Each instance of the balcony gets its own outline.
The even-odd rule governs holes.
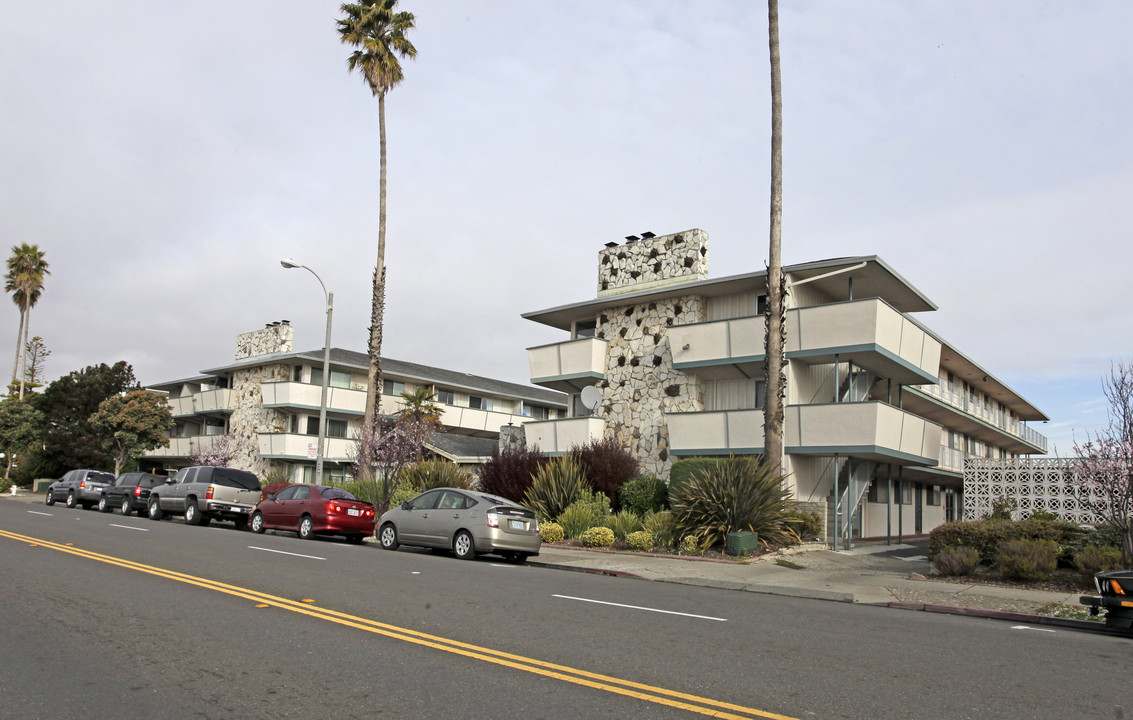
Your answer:
[[[1011,418],[1003,411],[972,402],[966,394],[938,384],[905,388],[905,407],[957,431],[983,442],[1016,454],[1047,453],[1047,438],[1019,420]]]
[[[229,414],[235,409],[230,388],[217,388],[195,393],[191,395],[167,399],[174,417],[186,417],[199,414]]]
[[[594,338],[585,338],[555,344],[529,348],[528,353],[532,383],[565,393],[576,393],[586,386],[593,385],[605,377],[606,341]]]
[[[910,464],[935,466],[939,463],[941,426],[913,414],[882,402],[860,402],[787,406],[784,429],[786,453],[813,455],[844,454],[885,463]]]
[[[293,382],[266,382],[261,384],[261,389],[263,406],[267,408],[291,408],[318,411],[321,405],[321,385]],[[327,411],[335,413],[362,416],[365,410],[366,391],[333,386],[328,388]]]
[[[285,460],[316,460],[318,441],[317,436],[288,433],[258,433],[258,449],[261,458]],[[355,441],[345,438],[326,438],[326,451],[324,457],[327,461],[340,462],[350,462],[348,451]]]
[[[850,361],[874,374],[901,384],[936,382],[940,360],[940,344],[914,322],[880,299],[873,298],[789,310],[787,314],[787,357],[805,363],[831,363],[836,357],[843,362]],[[764,352],[764,319],[761,315],[680,326],[669,330],[675,367],[711,379],[734,379],[756,377],[761,374]]]
[[[763,411],[755,409],[678,413],[670,413],[665,416],[669,432],[669,452],[678,456],[705,455],[748,454],[762,453],[764,444]]]
[[[604,435],[605,422],[602,418],[592,416],[542,421],[530,421],[524,424],[527,446],[537,446],[544,454],[557,455],[565,454],[575,445],[582,446],[594,440],[600,440]]]
[[[764,357],[764,332],[765,320],[761,315],[740,318],[676,326],[668,331],[673,354],[675,368],[709,379],[737,379],[761,376]]]
[[[154,449],[146,452],[144,457],[151,458],[188,458],[211,447],[216,438],[220,434],[211,434],[207,435],[196,435],[174,438],[170,438],[170,443],[168,447]]]

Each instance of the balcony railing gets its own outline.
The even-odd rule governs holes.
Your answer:
[[[603,437],[605,422],[602,418],[592,416],[543,421],[529,421],[524,426],[527,446],[537,446],[545,454],[556,455],[568,452],[572,446],[582,446],[594,440],[599,440]]]
[[[288,433],[258,433],[258,449],[261,457],[266,458],[292,460],[316,460],[318,441],[317,436]],[[350,462],[349,451],[355,440],[344,438],[326,438],[326,446],[325,459],[336,462]]]
[[[763,427],[763,411],[754,409],[677,413],[665,414],[668,427],[670,452],[677,455],[710,455],[734,453],[747,454],[762,452],[764,442]]]
[[[935,466],[939,461],[941,426],[916,415],[883,402],[855,402],[788,406],[786,410],[784,433],[787,452],[824,455],[843,453],[885,461],[895,461]]]
[[[986,423],[1023,440],[1033,446],[1041,448],[1045,452],[1047,448],[1047,438],[1019,420],[1011,418],[1004,411],[991,408],[986,405],[974,402],[967,393],[955,390],[946,383],[931,385],[916,385],[914,389],[939,400],[949,406],[980,419]]]
[[[318,411],[321,405],[321,385],[293,382],[266,382],[261,384],[261,390],[264,407],[286,407]],[[366,392],[347,388],[330,386],[328,390],[327,411],[339,414],[363,415],[365,410]]]
[[[532,383],[567,393],[577,392],[585,386],[592,385],[604,377],[605,369],[607,341],[595,338],[586,338],[559,343],[529,348],[528,353]]]
[[[231,388],[216,388],[191,394],[191,395],[167,399],[174,417],[185,417],[200,414],[229,414],[235,409]]]

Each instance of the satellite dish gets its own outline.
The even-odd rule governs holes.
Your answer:
[[[596,412],[602,401],[602,392],[595,386],[587,386],[581,390],[581,401],[584,406],[592,412]]]

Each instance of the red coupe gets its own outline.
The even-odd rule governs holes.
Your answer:
[[[313,539],[316,534],[343,535],[349,542],[360,543],[365,536],[373,534],[376,518],[373,506],[356,498],[350,493],[339,488],[308,484],[292,484],[274,495],[262,499],[256,506],[250,520],[251,531],[262,534],[266,529],[286,530],[296,532],[301,539]]]

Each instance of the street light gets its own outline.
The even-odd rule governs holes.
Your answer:
[[[328,291],[325,285],[319,276],[314,270],[291,259],[283,258],[280,262],[281,266],[286,269],[302,268],[311,272],[319,282],[324,292],[326,303],[326,334],[324,348],[320,410],[315,484],[321,485],[322,481],[325,450],[326,428],[326,414],[328,390],[333,300],[333,293]]]

